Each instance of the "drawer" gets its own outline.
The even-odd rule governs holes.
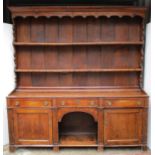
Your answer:
[[[104,101],[102,102],[104,107],[144,107],[145,105],[145,100],[143,99],[104,99],[106,100],[102,100]]]
[[[52,105],[51,100],[47,99],[48,100],[44,99],[10,99],[8,103],[7,104],[8,107],[51,107]]]
[[[63,99],[57,99],[56,101],[58,106],[61,107],[67,107],[65,106],[70,107],[96,107],[98,104],[98,100],[96,99],[83,99],[79,98],[81,99],[76,98],[75,100],[75,98],[73,99],[69,98],[71,99],[66,98],[68,99],[65,98]]]

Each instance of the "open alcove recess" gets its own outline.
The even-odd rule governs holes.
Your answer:
[[[52,7],[9,7],[12,13],[14,32],[15,61],[16,65],[15,71],[16,75],[16,89],[7,97],[10,138],[10,150],[14,151],[16,147],[52,147],[57,150],[61,147],[79,147],[79,138],[74,135],[81,132],[77,129],[88,129],[83,133],[83,140],[80,145],[82,147],[97,147],[101,151],[104,147],[137,146],[146,147],[147,119],[147,95],[143,90],[143,77],[144,55],[143,47],[144,43],[145,21],[145,8],[135,7],[111,7],[89,6],[54,6]],[[86,122],[87,127],[81,126],[77,122],[81,120]],[[92,131],[94,133],[93,142],[87,134]],[[73,122],[77,124],[66,124]],[[96,121],[93,122],[91,117]]]
[[[59,140],[61,145],[68,146],[66,145],[70,146],[70,144],[81,146],[90,144],[96,146],[97,142],[97,123],[91,115],[83,112],[73,112],[66,114],[59,123]]]

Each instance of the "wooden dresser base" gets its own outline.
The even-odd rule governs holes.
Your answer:
[[[14,91],[8,98],[8,112],[10,135],[10,152],[14,151],[17,147],[53,147],[53,151],[58,151],[62,147],[97,147],[101,151],[105,147],[134,147],[138,146],[144,149],[146,148],[146,138],[147,114],[147,95],[142,91],[115,91],[107,93],[103,91],[89,92],[70,92],[67,97],[65,92],[58,92],[54,97],[53,92],[42,92],[42,97],[39,92]],[[81,93],[80,97],[77,96]]]

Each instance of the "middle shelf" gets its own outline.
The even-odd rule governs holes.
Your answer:
[[[102,45],[100,46],[105,45],[103,46],[110,45],[143,45],[143,41],[112,41],[110,42],[65,42],[67,43],[59,42],[54,43],[48,42],[50,43],[46,42],[14,42],[14,45],[17,46],[87,46],[85,45],[91,46]]]
[[[24,73],[29,72],[37,72],[35,73],[40,72],[44,72],[49,73],[47,72],[52,73],[65,73],[80,72],[141,72],[142,70],[141,68],[137,68],[123,69],[119,68],[121,69],[17,69],[14,71],[19,72],[26,72]]]

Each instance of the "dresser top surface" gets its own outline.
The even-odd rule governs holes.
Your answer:
[[[54,91],[50,90],[27,90],[15,89],[9,96],[9,98],[20,97],[147,97],[147,95],[143,90],[137,89],[131,90],[133,89],[125,89],[127,90],[121,89],[117,90],[119,89],[114,90],[110,89],[102,90],[68,90],[62,91],[64,90],[59,91],[61,90]]]

